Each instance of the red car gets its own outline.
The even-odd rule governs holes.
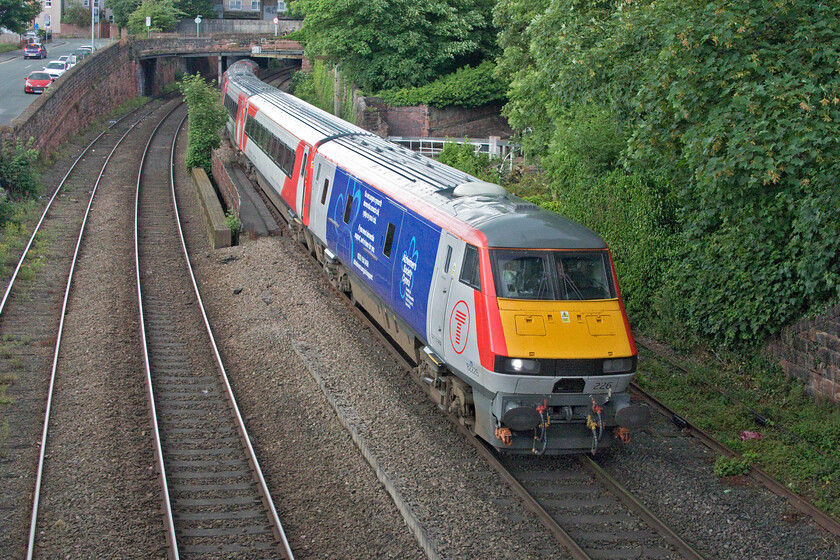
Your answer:
[[[41,71],[35,71],[25,78],[25,93],[42,93],[53,81],[51,77],[47,72]]]
[[[47,56],[47,52],[46,48],[43,44],[39,43],[29,43],[24,48],[24,58],[38,58],[45,59]]]

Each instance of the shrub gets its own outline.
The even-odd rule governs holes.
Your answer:
[[[41,153],[34,148],[34,139],[30,138],[25,144],[20,139],[15,142],[4,142],[0,154],[0,187],[5,188],[9,199],[16,201],[36,197],[39,193],[41,186],[39,177],[33,166]]]
[[[750,470],[750,463],[746,460],[741,460],[734,457],[727,457],[721,456],[716,459],[713,470],[715,475],[719,477],[729,477],[749,474]]]
[[[408,106],[423,104],[440,108],[455,106],[470,108],[482,106],[491,103],[503,103],[506,98],[506,84],[494,76],[495,65],[488,60],[475,67],[465,66],[424,86],[411,88],[386,90],[378,93],[389,105]]]
[[[211,149],[217,148],[220,144],[220,131],[227,121],[228,114],[221,104],[220,93],[197,73],[185,77],[180,84],[180,89],[188,106],[189,116],[189,124],[188,143],[185,158],[185,162],[187,169],[194,167],[202,167],[210,176],[211,172]]]
[[[489,158],[486,154],[476,154],[474,145],[467,143],[460,144],[453,142],[446,142],[437,159],[444,164],[454,167],[485,181],[498,183],[501,179],[500,175],[496,166],[498,159]]]

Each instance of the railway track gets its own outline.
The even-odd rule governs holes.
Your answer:
[[[537,516],[545,529],[577,560],[620,558],[650,558],[699,560],[704,558],[637,498],[587,456],[553,458],[498,455],[473,435],[452,415],[441,410],[488,464],[504,480],[526,508]],[[426,391],[415,371],[415,367],[370,317],[343,293],[333,288],[334,292],[360,321],[367,325],[369,329],[400,363],[410,377]],[[286,223],[285,214],[275,207],[258,187],[258,192],[279,223]],[[426,541],[423,530],[417,527],[414,532],[431,557],[437,557],[432,544]],[[316,259],[301,244],[300,248],[319,269]],[[389,490],[401,509],[402,499]],[[556,557],[556,551],[545,551],[546,557]],[[557,460],[563,462],[561,469],[556,466]]]
[[[2,533],[2,550],[25,552],[27,558],[32,558],[52,398],[63,323],[74,269],[89,210],[110,157],[128,134],[154,109],[153,105],[131,113],[112,123],[85,147],[52,193],[6,286],[0,307],[0,332],[5,343],[4,358],[0,364],[3,377],[14,381],[5,428],[10,439],[4,446],[10,454],[3,453],[2,462],[9,475],[3,494],[2,508],[11,530],[24,524],[25,508],[30,512],[27,544],[11,539],[16,535],[23,536],[25,532]],[[30,282],[21,282],[20,278],[27,265],[39,268]],[[50,264],[38,266],[34,261],[43,258]],[[32,496],[32,502],[20,500],[24,496]],[[40,438],[35,433],[41,426]],[[35,249],[40,255],[31,257]]]
[[[161,200],[174,201],[173,173],[175,140],[186,113],[185,106],[164,121],[149,140],[137,180],[135,234],[137,283],[149,397],[171,558],[293,558],[234,398],[199,295],[179,225],[177,208],[173,204],[161,205]]]

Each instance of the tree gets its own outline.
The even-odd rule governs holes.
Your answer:
[[[204,19],[216,19],[217,15],[216,11],[213,8],[216,3],[215,0],[176,0],[174,4],[177,9],[187,15],[184,17],[193,18],[199,14]]]
[[[144,34],[149,29],[152,31],[169,31],[174,30],[180,18],[186,15],[174,6],[174,0],[145,0],[129,17],[127,26],[130,32],[134,34]],[[146,23],[146,17],[151,17],[151,27],[147,28]]]
[[[79,3],[70,1],[69,4],[62,17],[62,22],[67,23],[81,27],[91,24],[91,7],[86,7]]]
[[[296,12],[305,14],[302,31],[306,41],[306,51],[308,57],[325,56],[329,64],[338,64],[349,78],[368,91],[424,85],[436,76],[448,73],[466,64],[477,64],[495,53],[495,30],[491,22],[492,0],[428,0],[422,3],[411,0],[297,0],[293,5]]]
[[[41,11],[41,4],[40,0],[0,0],[0,27],[4,27],[13,32],[18,33],[22,33],[28,28],[30,23]]]
[[[142,0],[108,0],[110,6],[113,12],[115,23],[121,28],[127,28],[130,15],[140,6]]]

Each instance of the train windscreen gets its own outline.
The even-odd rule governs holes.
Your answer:
[[[530,300],[593,300],[614,299],[616,292],[613,284],[609,257],[606,251],[539,251],[496,249],[491,252],[497,296],[503,298]]]

